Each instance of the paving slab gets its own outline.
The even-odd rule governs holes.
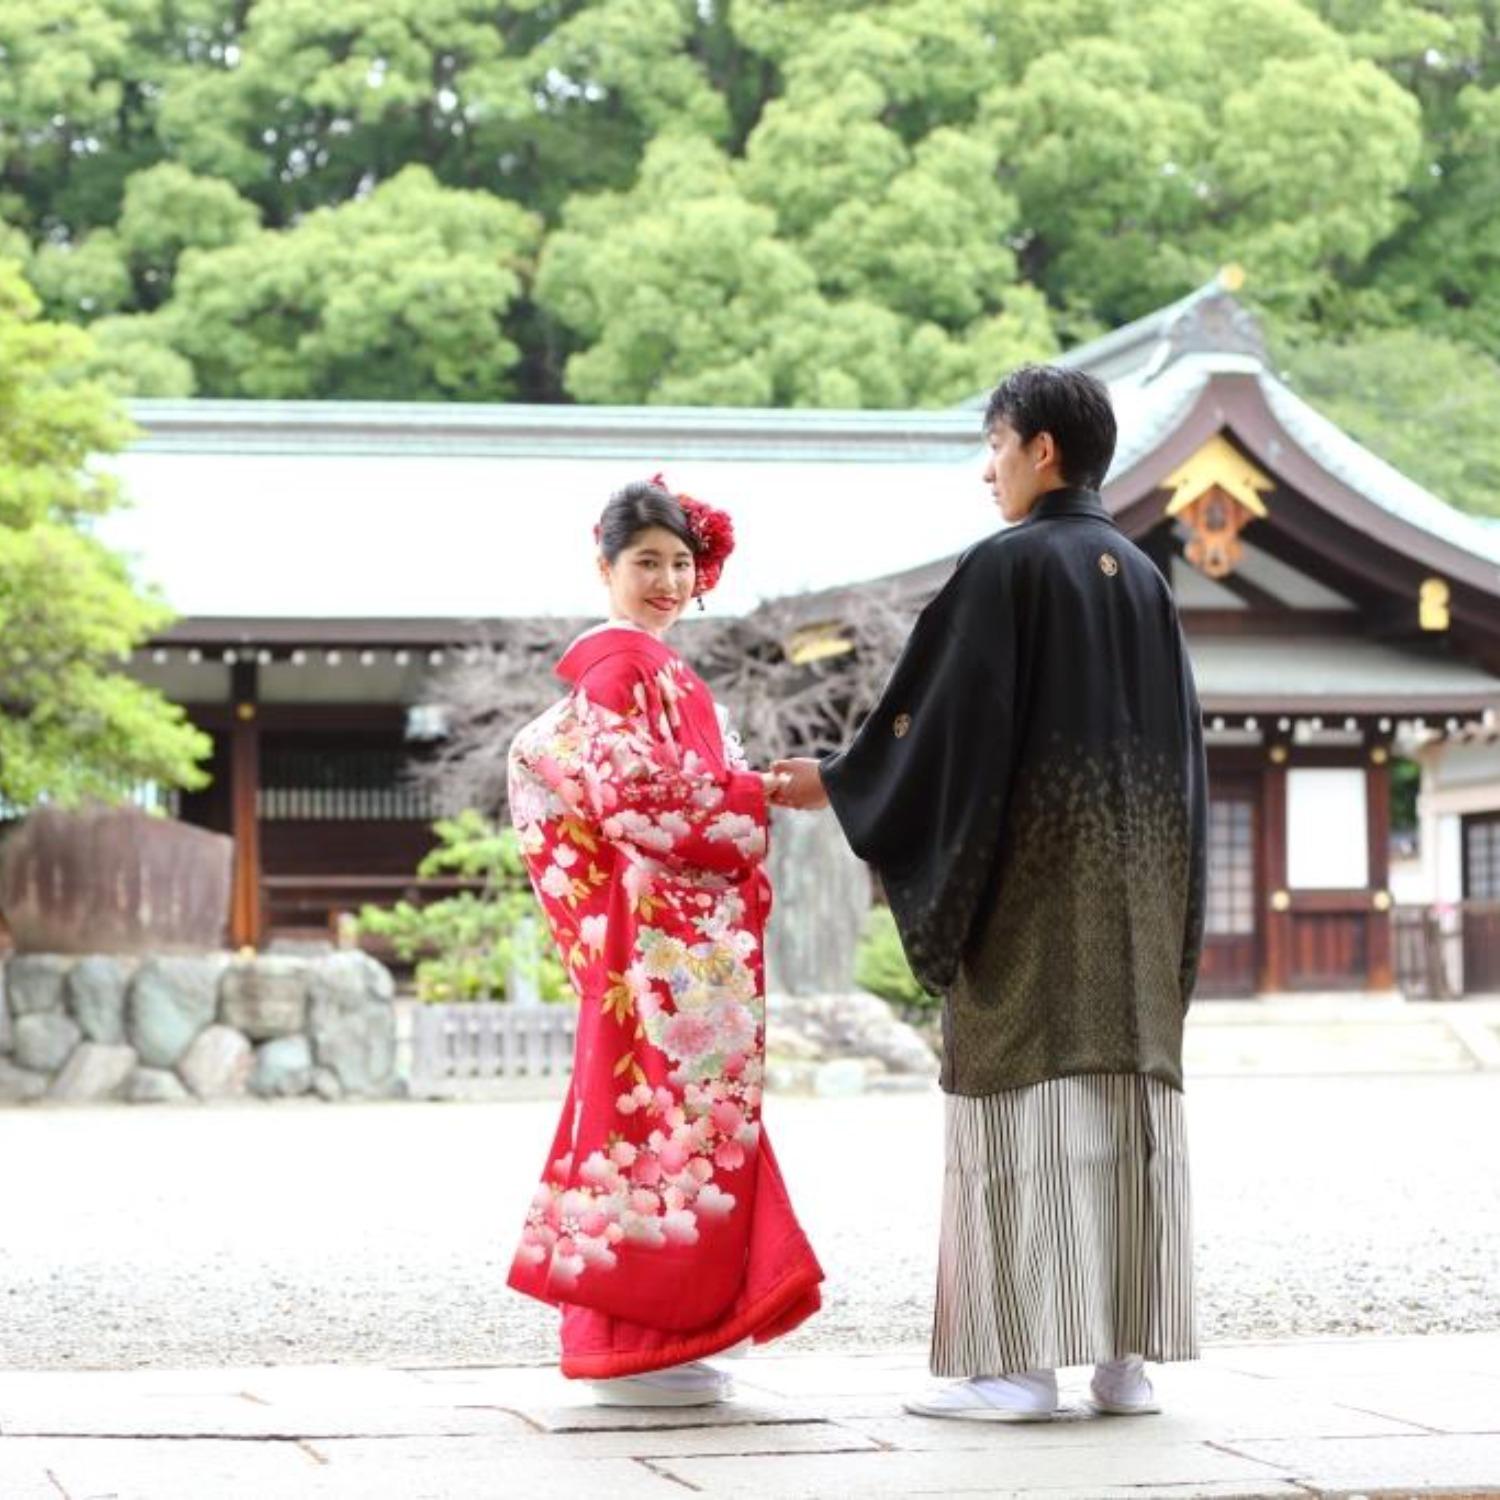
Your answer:
[[[1444,1495],[1500,1500],[1500,1335],[1211,1347],[1203,1361],[1154,1370],[1165,1414],[1131,1419],[1096,1416],[1082,1405],[1087,1371],[1063,1372],[1064,1417],[1051,1423],[1019,1426],[936,1421],[903,1414],[900,1400],[929,1382],[922,1350],[908,1349],[861,1355],[773,1355],[727,1362],[740,1394],[724,1406],[669,1410],[596,1407],[587,1384],[564,1381],[551,1367],[449,1368],[269,1367],[202,1371],[8,1372],[0,1376],[0,1500],[495,1500],[496,1496],[608,1495],[608,1500],[680,1500],[684,1494],[778,1500],[831,1496],[1037,1496],[1052,1500],[1275,1500],[1286,1496],[1376,1500]]]
[[[991,1494],[995,1489],[1044,1492],[1070,1488],[1092,1494],[1127,1477],[1119,1452],[1095,1447],[1046,1448],[1007,1443],[1015,1428],[991,1425],[988,1451],[942,1452],[895,1452],[762,1458],[730,1457],[669,1460],[660,1465],[662,1471],[702,1492],[732,1500],[742,1496],[770,1500],[822,1500],[839,1493],[879,1496]],[[1258,1459],[1197,1443],[1173,1443],[1136,1451],[1130,1457],[1127,1476],[1137,1493],[1232,1482],[1252,1491],[1270,1480],[1293,1480],[1293,1470],[1270,1459]]]
[[[27,1495],[43,1482],[48,1500],[211,1500],[262,1500],[310,1493],[319,1467],[313,1457],[293,1441],[196,1441],[71,1438],[60,1439],[0,1438],[0,1495],[10,1500],[13,1494]]]
[[[314,1479],[294,1496],[311,1500],[500,1500],[504,1497],[544,1497],[548,1500],[570,1500],[601,1496],[601,1500],[684,1500],[681,1485],[640,1459],[574,1457],[562,1450],[520,1452],[509,1445],[500,1450],[483,1440],[459,1439],[448,1441],[397,1439],[378,1443],[341,1441],[310,1445],[321,1466]]]
[[[1461,1491],[1500,1494],[1500,1436],[1437,1435],[1424,1437],[1376,1437],[1353,1439],[1304,1439],[1252,1440],[1233,1444],[1233,1452],[1288,1472],[1317,1493],[1380,1490],[1398,1490],[1417,1495]]]

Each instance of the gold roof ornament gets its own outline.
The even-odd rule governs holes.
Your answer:
[[[854,644],[840,623],[826,622],[803,627],[794,631],[784,646],[785,655],[791,663],[800,666],[845,655],[854,650]]]
[[[1231,294],[1236,293],[1242,289],[1246,281],[1246,273],[1243,267],[1237,263],[1229,263],[1220,268],[1217,274],[1217,280],[1220,287]]]
[[[1184,552],[1190,564],[1210,578],[1219,579],[1231,573],[1244,556],[1239,534],[1251,519],[1264,519],[1268,513],[1261,495],[1273,489],[1275,483],[1220,433],[1213,436],[1164,481],[1174,492],[1165,512],[1168,517],[1181,520],[1193,533]]]
[[[1420,586],[1419,595],[1419,621],[1422,631],[1443,632],[1450,628],[1451,602],[1451,588],[1444,579],[1433,577],[1424,580]]]
[[[1176,517],[1216,485],[1258,519],[1266,518],[1268,511],[1260,496],[1274,489],[1274,482],[1236,448],[1220,433],[1213,436],[1182,465],[1168,476],[1164,483],[1175,492],[1165,511],[1168,516]]]

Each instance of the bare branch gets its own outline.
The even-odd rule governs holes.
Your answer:
[[[923,599],[895,582],[882,582],[813,600],[803,597],[772,601],[741,619],[685,621],[672,641],[725,706],[754,766],[788,754],[821,754],[847,743],[877,700]],[[517,731],[562,696],[552,667],[586,622],[521,618],[505,625],[483,642],[477,660],[465,657],[431,682],[431,701],[444,707],[448,726],[445,739],[412,773],[449,811],[471,806],[494,817],[505,814],[508,748]]]

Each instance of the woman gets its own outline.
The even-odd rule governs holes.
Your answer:
[[[543,1180],[532,1202],[509,1284],[562,1310],[562,1374],[594,1381],[599,1400],[612,1404],[689,1405],[722,1400],[728,1382],[702,1359],[750,1340],[765,1341],[791,1330],[818,1308],[821,1270],[794,1217],[760,1120],[764,1049],[763,932],[771,901],[765,869],[771,777],[746,770],[705,685],[662,639],[690,601],[713,588],[734,542],[728,515],[668,491],[661,479],[630,485],[610,499],[596,533],[612,618],[573,643],[556,668],[569,695],[518,734],[511,752],[511,808],[537,894],[580,1001],[574,1074]]]

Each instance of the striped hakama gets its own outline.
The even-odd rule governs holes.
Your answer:
[[[937,1376],[972,1377],[1095,1363],[1135,1353],[1155,1362],[1196,1359],[1189,1179],[1181,1093],[1155,1077],[1106,1072],[1071,1076],[981,1097],[947,1096],[947,1154],[931,1369]]]

